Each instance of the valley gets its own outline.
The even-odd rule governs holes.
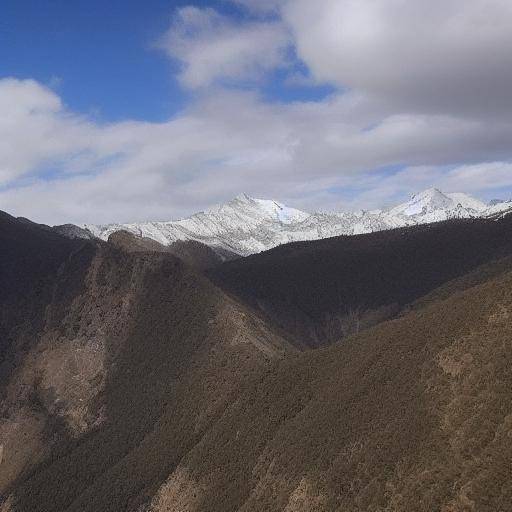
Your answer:
[[[510,460],[512,365],[512,216],[496,220],[461,219],[365,234],[289,244],[252,256],[223,263],[198,243],[175,250],[121,231],[107,241],[62,236],[49,228],[1,214],[0,221],[1,254],[1,434],[0,491],[2,512],[119,511],[285,511],[382,510],[505,511],[511,501]]]

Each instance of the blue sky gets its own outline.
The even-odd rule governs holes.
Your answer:
[[[433,185],[449,192],[462,191],[487,199],[512,196],[512,116],[510,91],[512,87],[512,6],[500,0],[390,0],[375,3],[370,0],[273,0],[165,1],[3,0],[0,29],[0,209],[46,222],[103,222],[175,218],[200,210],[245,191],[255,196],[274,198],[304,209],[375,208],[401,199]]]
[[[109,121],[132,119],[151,121],[164,121],[187,105],[191,94],[178,83],[176,73],[180,67],[179,62],[166,58],[163,51],[155,46],[159,38],[168,28],[174,12],[181,7],[189,5],[188,1],[147,0],[143,2],[132,0],[121,1],[79,0],[5,0],[2,7],[0,57],[2,75],[23,78],[33,78],[55,89],[71,109]],[[261,86],[262,94],[270,101],[318,100],[331,93],[333,88],[327,84],[315,86],[283,85],[287,73],[276,71]],[[214,9],[240,22],[254,17],[245,9],[227,2],[197,1],[194,6]],[[304,70],[304,66],[297,61],[297,69]]]
[[[162,52],[154,48],[155,39],[168,28],[173,2],[155,0],[139,1],[58,0],[42,2],[38,0],[5,0],[2,5],[0,58],[2,74],[24,78],[33,78],[56,89],[68,105],[77,111],[99,115],[108,120],[133,119],[161,121],[183,106],[187,94],[176,82],[172,72],[175,65],[165,58]]]

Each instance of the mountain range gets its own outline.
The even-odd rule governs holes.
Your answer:
[[[285,244],[258,254],[223,262],[197,241],[168,246],[122,230],[107,239],[67,237],[54,229],[0,213],[0,512],[369,512],[509,512],[512,493],[512,215],[449,220],[375,232]],[[423,212],[421,197],[407,213]],[[286,221],[301,214],[279,210]]]
[[[383,210],[331,213],[311,213],[288,207],[276,201],[252,198],[243,193],[230,202],[178,221],[98,225],[85,225],[81,237],[90,233],[106,241],[113,232],[124,230],[139,236],[152,239],[164,245],[169,245],[177,241],[193,240],[206,244],[223,256],[232,253],[243,256],[260,252],[289,242],[321,239],[335,236],[360,234],[408,226],[442,221],[453,218],[470,218],[498,216],[512,209],[512,201],[496,201],[486,204],[466,194],[460,193],[444,193],[437,189],[431,188],[413,196],[405,203]],[[76,235],[76,231],[68,229],[69,233]]]

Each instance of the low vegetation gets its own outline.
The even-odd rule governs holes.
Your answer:
[[[0,225],[2,288],[0,463],[1,512],[58,512],[271,511],[508,512],[512,501],[512,271],[510,222],[463,221],[363,236],[289,245],[209,270],[210,279],[171,253],[117,243],[65,239],[34,225],[2,215]]]

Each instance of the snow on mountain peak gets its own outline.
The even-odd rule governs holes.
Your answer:
[[[452,206],[453,201],[439,190],[435,188],[431,188],[413,195],[409,201],[401,204],[388,211],[392,215],[404,215],[409,217],[429,213],[435,210],[449,208]]]
[[[252,198],[244,192],[241,193],[235,197],[234,201],[237,201],[241,203],[245,203],[246,204],[251,202],[254,201],[253,198]]]
[[[255,199],[256,204],[261,208],[261,210],[271,217],[276,219],[282,223],[287,224],[304,220],[310,216],[308,213],[292,208],[286,206],[278,202],[273,200]]]
[[[487,206],[485,203],[464,193],[448,193],[447,196],[455,202],[457,206],[460,206],[464,208],[471,209],[478,211],[482,211],[486,210]]]
[[[420,216],[424,217],[424,222],[432,222],[444,220],[453,217],[465,217],[476,216],[479,212],[483,212],[487,207],[484,203],[464,193],[444,193],[436,188],[430,188],[422,192],[413,195],[409,201],[401,204],[387,211],[390,215],[397,216],[413,217]]]
[[[436,201],[443,200],[446,196],[445,194],[435,187],[430,188],[423,191],[412,195],[411,200],[417,200]]]
[[[288,207],[280,202],[274,200],[260,199],[253,198],[245,193],[241,193],[232,200],[219,206],[213,208],[205,213],[217,214],[221,213],[239,216],[241,218],[249,217],[257,222],[264,221],[277,221],[284,224],[303,221],[310,216],[310,214],[300,210]]]
[[[499,214],[510,209],[511,204],[498,204],[491,207],[464,193],[445,193],[433,187],[412,196],[410,200],[387,210],[335,213],[308,213],[285,205],[274,200],[256,199],[244,193],[238,195],[233,200],[182,220],[165,222],[151,222],[132,224],[113,224],[105,226],[86,226],[94,235],[106,240],[111,233],[124,229],[137,235],[151,238],[163,244],[170,244],[178,240],[196,240],[218,249],[231,251],[241,255],[247,255],[269,249],[278,245],[294,241],[314,240],[334,236],[359,234],[407,226],[441,221],[454,218],[484,217]]]

